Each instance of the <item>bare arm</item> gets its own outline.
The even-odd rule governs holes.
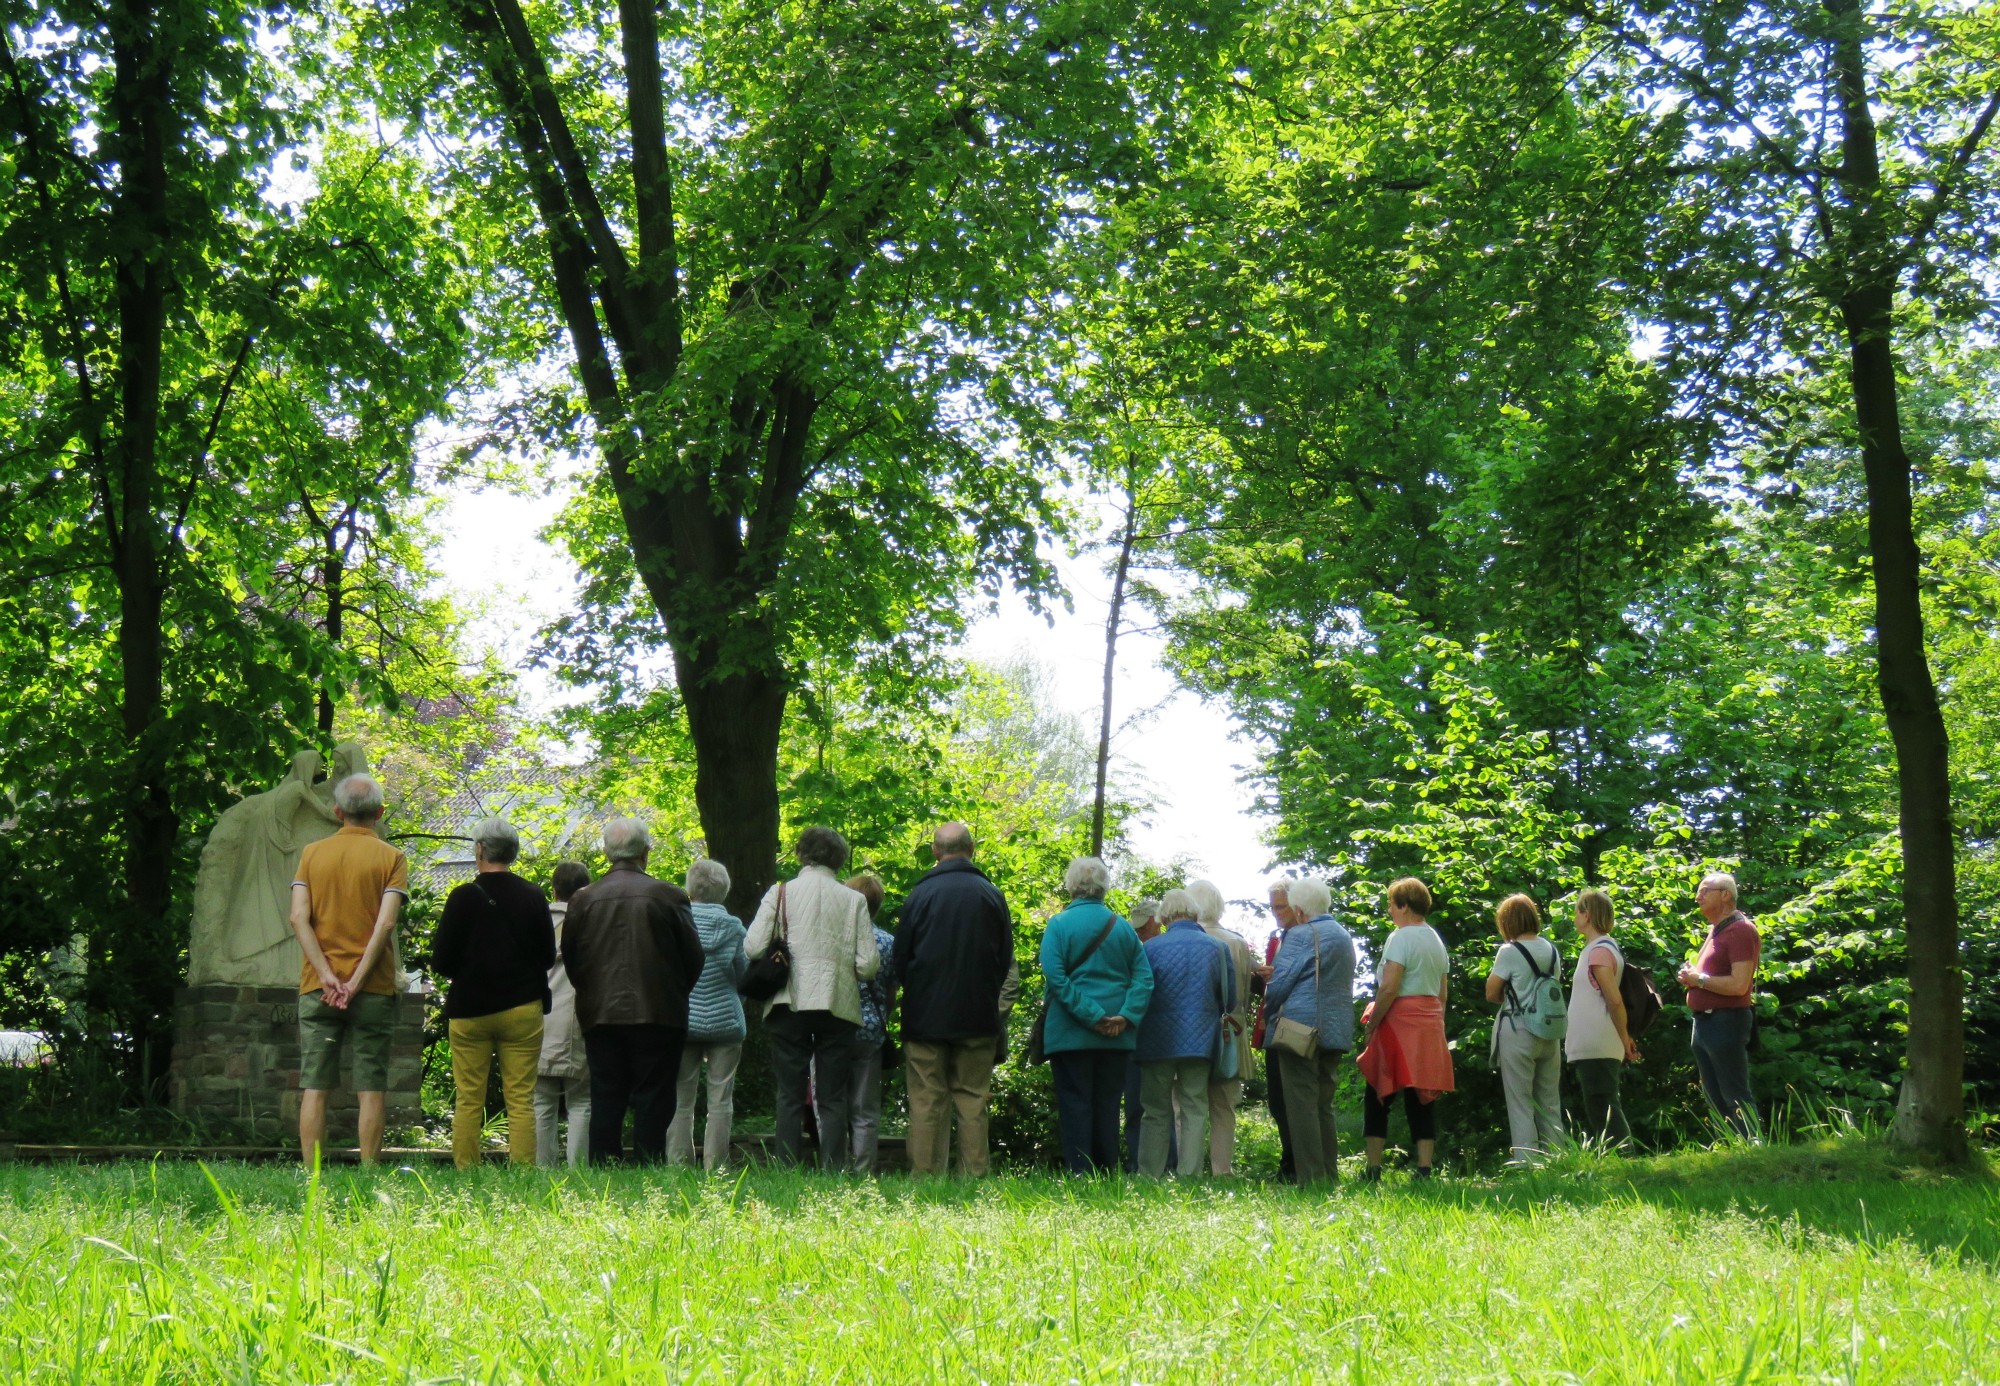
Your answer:
[[[1506,991],[1506,979],[1496,967],[1485,979],[1484,988],[1485,999],[1492,1004],[1499,1004],[1504,1000]]]
[[[1373,1004],[1372,1017],[1365,1031],[1364,1042],[1370,1040],[1386,1021],[1389,1012],[1399,998],[1401,985],[1405,974],[1405,966],[1399,962],[1390,961],[1382,964],[1378,980],[1377,994]]]
[[[1756,965],[1755,961],[1739,961],[1734,963],[1728,976],[1701,973],[1691,968],[1683,968],[1680,980],[1684,987],[1696,990],[1704,990],[1719,996],[1747,996],[1753,988]]]
[[[291,891],[290,924],[301,946],[307,961],[322,984],[322,997],[326,1003],[339,1007],[346,1003],[341,982],[334,974],[311,926],[310,898],[308,887],[294,882]]]
[[[1609,1017],[1623,1048],[1627,1061],[1637,1062],[1641,1057],[1628,1031],[1627,1012],[1616,983],[1615,968],[1610,962],[1594,961],[1590,966],[1591,977],[1603,999]]]

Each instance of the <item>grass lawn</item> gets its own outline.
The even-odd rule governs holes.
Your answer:
[[[1497,1182],[1455,1181],[1308,1197],[1262,1184],[1156,1186],[1002,1177],[976,1187],[834,1180],[767,1170],[716,1182],[685,1174],[329,1170],[319,1182],[281,1167],[0,1168],[0,1379],[7,1382],[828,1381],[2000,1381],[2000,1185],[1901,1169],[1870,1144],[1688,1154],[1627,1164],[1597,1160]]]

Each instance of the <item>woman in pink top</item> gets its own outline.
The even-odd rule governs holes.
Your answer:
[[[1622,1148],[1630,1143],[1630,1130],[1618,1095],[1625,1062],[1638,1062],[1640,1055],[1630,1035],[1620,987],[1625,965],[1620,948],[1610,937],[1614,922],[1610,896],[1600,889],[1586,889],[1578,894],[1574,919],[1584,943],[1575,968],[1569,1000],[1565,1055],[1581,1089],[1581,1139],[1609,1141]]]

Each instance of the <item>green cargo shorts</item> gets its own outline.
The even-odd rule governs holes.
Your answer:
[[[392,994],[358,993],[344,1010],[328,1005],[317,991],[299,997],[300,1085],[303,1090],[329,1091],[338,1087],[342,1036],[351,1037],[353,1091],[359,1092],[386,1092],[396,999]]]

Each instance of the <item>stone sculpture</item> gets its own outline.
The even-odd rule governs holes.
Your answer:
[[[331,835],[340,827],[332,809],[332,789],[342,778],[369,770],[364,749],[352,742],[335,747],[332,775],[315,784],[322,762],[317,751],[303,751],[294,757],[287,777],[275,789],[243,798],[219,817],[203,850],[194,896],[189,965],[189,987],[213,984],[297,988],[302,956],[289,922],[291,888],[301,852],[308,843]]]

